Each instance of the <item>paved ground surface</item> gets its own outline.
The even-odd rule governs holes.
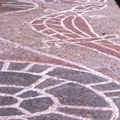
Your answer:
[[[2,5],[0,8],[0,120],[120,120],[120,35],[120,10],[114,0],[2,0]]]

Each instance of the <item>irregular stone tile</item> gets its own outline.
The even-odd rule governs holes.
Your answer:
[[[8,97],[0,96],[0,105],[11,105],[17,103],[18,100],[12,97]]]
[[[110,97],[115,96],[119,96],[120,98],[120,90],[119,92],[115,92],[103,93],[107,96]]]
[[[17,115],[21,115],[24,114],[20,111],[14,108],[1,108],[0,111],[0,116],[8,116]]]
[[[120,102],[120,98],[115,98],[117,99],[113,99],[114,104],[115,103],[119,110],[120,110]],[[120,111],[119,112],[119,116],[117,120],[120,120]]]
[[[21,88],[17,88],[9,87],[0,87],[0,93],[4,93],[13,94],[18,92],[22,90]]]
[[[95,110],[91,110],[77,109],[63,108],[58,108],[58,111],[72,115],[82,116],[83,117],[90,118],[94,120],[110,120],[112,113],[111,111],[105,111]]]
[[[28,120],[77,120],[79,119],[72,118],[64,116],[57,114],[45,114],[47,115],[43,115],[34,117],[28,118]],[[82,120],[80,118],[79,120]]]
[[[41,65],[35,64],[37,65],[35,65],[27,71],[32,72],[39,73],[47,69],[48,67],[49,69],[49,66]]]
[[[11,62],[8,68],[8,70],[21,70],[25,68],[29,63],[23,63]]]
[[[58,84],[64,82],[59,80],[58,80],[50,78],[51,79],[48,79],[45,81],[36,86],[36,88],[42,89],[50,86]]]
[[[49,108],[53,103],[53,101],[48,97],[44,97],[46,98],[39,98],[27,100],[23,101],[20,105],[20,107],[21,107],[31,112],[32,113],[43,111]]]
[[[78,71],[66,69],[57,68],[52,71],[48,73],[48,75],[55,76],[59,77],[60,78],[66,79],[79,82],[85,84],[93,83],[102,82],[106,81],[106,80],[100,77],[89,73]]]
[[[0,72],[0,84],[4,84],[17,85],[27,86],[30,85],[36,81],[40,78],[40,76],[34,75],[23,73],[8,72]]]
[[[35,97],[39,95],[41,95],[34,91],[28,91],[22,94],[18,96],[24,98],[31,97]]]
[[[67,83],[69,84],[62,85],[53,89],[46,91],[51,94],[52,94],[59,99],[60,103],[68,105],[78,105],[87,106],[100,107],[104,107],[109,106],[107,102],[102,98],[96,94],[92,91],[80,85],[79,85],[72,83]]]
[[[0,62],[0,69],[2,69],[4,63],[2,62]]]
[[[120,86],[114,83],[108,83],[110,84],[97,85],[92,87],[100,91],[115,90],[116,90],[120,88]]]

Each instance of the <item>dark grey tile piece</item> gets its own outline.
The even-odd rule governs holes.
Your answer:
[[[18,100],[12,97],[10,97],[0,96],[0,105],[13,105],[11,104],[17,103]]]
[[[8,116],[17,115],[21,115],[24,114],[20,111],[14,108],[1,108],[0,111],[0,116]]]
[[[27,71],[32,72],[39,73],[45,70],[51,66],[42,65],[36,64],[35,64],[32,68]]]
[[[114,104],[115,103],[119,110],[120,110],[120,102],[120,98],[117,98],[113,99]],[[119,116],[117,120],[120,120],[120,111],[119,112]]]
[[[31,97],[35,97],[39,95],[41,95],[34,91],[28,91],[20,95],[19,96],[19,97],[26,98]]]
[[[79,120],[77,119],[68,117],[57,114],[45,114],[47,115],[43,115],[34,117],[28,118],[28,120]],[[81,120],[83,119],[78,119]]]
[[[45,81],[36,86],[36,88],[42,89],[50,86],[58,84],[64,82],[59,80],[58,80],[50,78],[51,79],[48,79]]]
[[[63,108],[58,108],[58,111],[72,115],[83,116],[81,117],[91,118],[93,120],[110,120],[112,113],[111,111],[105,111],[95,110],[91,110],[77,109]]]
[[[105,95],[109,97],[116,96],[120,97],[120,91],[118,92],[113,92],[105,93]]]
[[[120,86],[115,83],[107,83],[109,84],[97,85],[92,87],[96,89],[100,91],[115,90],[120,89]]]
[[[0,87],[0,93],[4,93],[13,94],[18,92],[22,90],[21,88],[8,87]]]
[[[48,75],[60,77],[59,78],[67,79],[72,81],[76,81],[84,84],[95,83],[101,82],[105,82],[106,80],[100,77],[89,73],[78,71],[66,69],[58,68],[57,68],[52,71],[48,73]]]
[[[67,83],[69,84],[62,85],[53,89],[46,91],[51,94],[52,94],[59,99],[60,103],[68,105],[78,105],[87,106],[100,107],[104,107],[109,106],[107,102],[102,98],[96,94],[92,91],[80,85],[72,83]]]
[[[0,69],[2,69],[4,63],[2,62],[0,62]]]
[[[27,100],[23,101],[20,105],[20,107],[21,107],[31,112],[32,113],[43,111],[49,108],[53,103],[53,101],[48,97],[44,97],[46,98],[39,98]]]
[[[28,86],[37,81],[40,77],[40,76],[28,74],[27,73],[23,73],[9,72],[0,72],[0,84],[4,84],[17,85]]]
[[[8,70],[18,70],[18,71],[23,69],[30,63],[23,63],[11,62],[8,68]]]

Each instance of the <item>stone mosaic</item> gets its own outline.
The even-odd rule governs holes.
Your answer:
[[[1,0],[2,4],[0,7],[0,45],[1,45],[0,50],[0,120],[120,120],[120,87],[119,76],[120,44],[114,41],[115,40],[119,39],[119,35],[115,33],[107,34],[103,32],[102,35],[98,34],[91,21],[86,18],[90,19],[94,18],[99,19],[104,17],[104,14],[96,15],[91,15],[87,16],[87,13],[95,13],[104,10],[109,7],[110,3],[106,0],[11,0]],[[111,60],[107,67],[99,66],[100,70],[93,69],[92,65],[88,67],[87,65],[83,64],[82,60],[76,62],[68,57],[64,58],[60,53],[60,52],[65,44],[67,48],[64,51],[63,56],[69,46],[74,51],[73,55],[77,54],[74,48],[74,46],[80,50],[84,48],[84,52],[82,55],[84,60],[84,53],[88,55],[92,51],[97,52],[98,57],[100,56],[106,56],[104,63],[101,58],[102,65],[107,64],[108,60]],[[117,67],[113,69],[110,65],[110,63],[115,65],[114,61],[117,61]],[[55,53],[58,49],[58,55],[52,53],[51,48]],[[111,71],[115,73],[116,77],[112,77]],[[1,30],[2,27],[7,29]],[[93,58],[97,57],[95,54]],[[93,62],[89,57],[88,59]],[[95,65],[98,61],[96,61]]]
[[[113,99],[118,98],[119,94],[112,94],[120,90],[119,84],[115,81],[114,81],[105,78],[105,76],[101,77],[98,75],[91,74],[88,69],[84,70],[75,69],[68,67],[59,66],[55,66],[51,64],[47,64],[41,63],[42,64],[27,62],[16,62],[17,66],[25,65],[23,69],[15,71],[10,67],[11,63],[13,63],[16,61],[9,61],[10,63],[6,69],[2,69],[6,66],[6,61],[0,61],[3,62],[3,68],[1,69],[0,90],[0,110],[3,114],[1,113],[0,119],[13,119],[13,120],[17,118],[23,120],[21,119],[26,119],[30,120],[32,119],[43,120],[55,119],[63,120],[61,119],[70,120],[93,120],[91,119],[100,120],[104,119],[109,120],[117,119],[119,114],[118,113],[118,109],[117,105],[113,101]],[[33,64],[37,65],[36,67],[46,66],[46,69],[44,69],[40,72],[30,71],[28,70],[32,68]],[[110,82],[112,84],[104,88],[108,89],[97,89],[96,86],[102,85],[106,84]],[[92,82],[85,83],[78,79],[81,79],[80,75],[84,76],[84,80]],[[73,74],[74,77],[74,73],[78,73],[75,75],[77,80],[71,78],[68,74]],[[117,86],[114,91],[110,86]],[[61,75],[64,76],[66,77],[61,77]],[[58,72],[58,70],[62,72]],[[95,79],[98,77],[99,79]]]

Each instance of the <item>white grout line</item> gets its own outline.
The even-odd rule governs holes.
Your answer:
[[[4,62],[3,66],[1,70],[3,71],[7,70],[10,64],[10,61],[4,61]]]
[[[58,107],[63,108],[67,108],[71,109],[69,108],[74,109],[78,109],[91,110],[95,110],[106,111],[113,110],[111,108],[107,107],[98,107],[84,106],[80,106],[66,105],[61,105]]]
[[[28,64],[24,69],[20,70],[20,72],[26,72],[27,71],[35,65],[34,63],[30,63],[32,64]]]
[[[90,86],[103,85],[108,84],[113,82],[115,81],[109,81],[105,82],[94,83],[86,84]]]

